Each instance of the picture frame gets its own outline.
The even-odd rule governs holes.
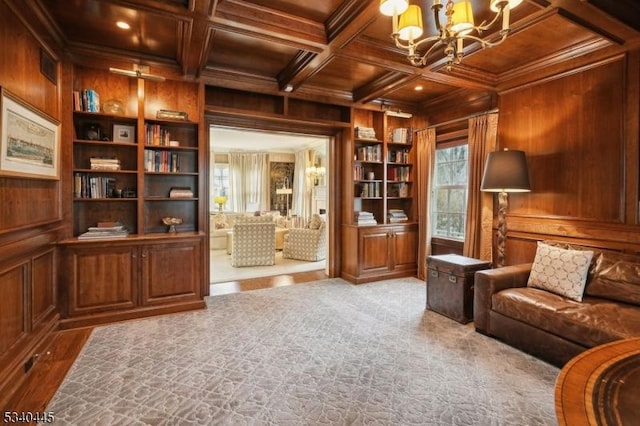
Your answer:
[[[113,142],[135,143],[135,126],[124,125],[114,124],[113,127]]]
[[[29,104],[4,88],[0,88],[0,175],[7,176],[56,180],[60,180],[60,122]]]

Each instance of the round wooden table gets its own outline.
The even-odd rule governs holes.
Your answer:
[[[557,380],[555,390],[555,407],[559,425],[640,425],[640,337],[616,341],[593,348],[578,355],[563,367]]]

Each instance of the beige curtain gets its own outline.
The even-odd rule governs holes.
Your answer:
[[[306,220],[310,218],[312,207],[312,185],[310,185],[310,179],[306,172],[307,168],[310,167],[315,159],[315,151],[307,149],[295,152],[294,180],[292,184],[293,194],[291,208],[291,213]]]
[[[254,153],[234,152],[229,154],[229,181],[233,211],[238,212],[244,212],[263,211],[268,209],[269,193],[269,169],[268,154],[264,153]]]
[[[436,133],[435,128],[430,128],[421,130],[416,133],[417,151],[417,196],[419,232],[418,261],[418,277],[422,279],[426,279],[426,259],[431,253],[431,184],[435,160],[436,138]]]
[[[463,255],[484,260],[492,261],[492,232],[493,210],[493,197],[491,193],[480,192],[480,190],[486,159],[489,152],[495,151],[497,142],[497,131],[498,113],[489,113],[484,115],[474,117],[469,120],[469,172],[468,193],[467,214]]]

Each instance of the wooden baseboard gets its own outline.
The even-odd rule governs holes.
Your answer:
[[[203,299],[172,304],[144,307],[114,312],[107,312],[63,319],[60,322],[60,329],[65,330],[84,327],[92,327],[105,324],[143,318],[148,317],[175,313],[193,310],[204,309],[206,305]]]

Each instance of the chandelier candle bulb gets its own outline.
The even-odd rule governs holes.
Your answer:
[[[404,49],[408,52],[407,59],[414,66],[426,66],[430,54],[439,46],[443,49],[446,70],[451,71],[454,64],[460,63],[464,55],[464,40],[480,44],[482,48],[493,47],[503,42],[509,34],[510,30],[509,24],[510,10],[520,4],[523,0],[490,0],[490,8],[496,15],[490,20],[475,26],[471,0],[463,0],[456,2],[452,0],[433,0],[431,5],[437,33],[421,38],[424,31],[421,8],[417,5],[409,5],[406,0],[381,0],[379,9],[382,14],[392,18],[392,32],[391,36],[397,48]],[[502,25],[498,31],[500,38],[494,41],[485,40],[480,36],[486,31],[490,30],[502,17]],[[444,23],[442,13],[444,8]],[[434,63],[438,63],[437,58]]]

